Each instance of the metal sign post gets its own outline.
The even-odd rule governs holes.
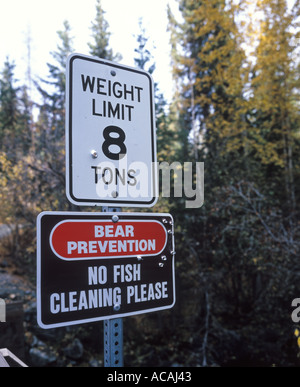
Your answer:
[[[123,358],[123,318],[117,318],[113,319],[104,320],[103,328],[104,338],[104,367],[123,367],[124,363]],[[101,208],[103,212],[121,212],[123,209],[116,207],[108,207],[106,206]],[[120,308],[120,305],[115,305],[114,309],[117,313]]]
[[[105,320],[104,323],[104,367],[123,367],[123,318],[116,318],[118,319]]]
[[[0,322],[6,322],[6,304],[4,299],[0,298]]]

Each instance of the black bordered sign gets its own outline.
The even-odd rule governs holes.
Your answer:
[[[157,202],[156,141],[153,89],[153,80],[149,73],[142,70],[101,59],[73,53],[67,60],[66,81],[66,193],[68,198],[73,204],[82,205],[112,205],[122,207],[151,207]]]
[[[39,326],[45,329],[126,316],[172,308],[175,303],[175,280],[174,276],[175,264],[174,230],[173,219],[171,214],[109,213],[57,212],[42,212],[37,219],[37,313]]]

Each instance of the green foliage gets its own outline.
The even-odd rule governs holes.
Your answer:
[[[299,1],[290,12],[284,0],[262,0],[256,2],[257,19],[252,17],[253,10],[247,1],[231,2],[223,0],[177,0],[183,22],[178,22],[168,8],[172,69],[176,90],[172,101],[169,105],[155,83],[155,106],[157,133],[157,156],[159,162],[205,162],[205,204],[200,208],[186,209],[183,197],[160,198],[153,210],[157,212],[171,212],[175,221],[177,304],[174,309],[163,314],[142,315],[128,323],[128,359],[135,365],[169,365],[173,362],[184,365],[298,365],[297,352],[290,312],[291,300],[300,295],[299,277],[300,229],[299,217],[300,169],[299,59],[296,42],[299,37]],[[32,105],[26,87],[19,86],[14,76],[14,64],[7,59],[0,76],[0,196],[1,202],[0,223],[16,224],[32,232],[32,244],[21,248],[18,227],[15,232],[13,253],[24,267],[34,258],[34,227],[37,214],[43,210],[69,210],[75,208],[65,200],[64,114],[66,58],[73,50],[70,24],[65,20],[62,30],[58,32],[58,45],[49,68],[49,78],[36,84],[41,96],[37,120],[32,120]],[[97,0],[95,19],[92,23],[92,41],[89,45],[90,54],[110,60],[119,60],[109,45],[109,28],[101,2]],[[155,64],[146,32],[140,20],[133,57],[136,66],[155,75]],[[140,364],[131,353],[130,343],[138,348]],[[241,16],[247,14],[247,22],[241,22]]]
[[[142,24],[142,19],[139,19],[139,29],[140,29],[139,33],[136,37],[138,46],[136,47],[134,51],[138,56],[134,58],[134,62],[136,66],[137,67],[144,70],[148,71],[151,75],[154,72],[155,68],[155,63],[151,64],[146,70],[146,64],[152,60],[152,58],[151,53],[147,47],[148,37],[146,37],[146,33],[145,29]]]
[[[172,128],[171,121],[167,112],[167,102],[159,89],[158,84],[154,82],[155,115],[156,119],[157,137],[157,158],[159,162],[165,161],[174,162],[174,137],[176,137],[176,133]],[[134,58],[134,62],[137,68],[147,71],[155,77],[155,63],[152,62],[153,58],[148,43],[149,38],[146,35],[146,31],[142,23],[142,18],[139,21],[139,33],[136,37],[137,41],[137,48],[134,50],[136,54]]]
[[[203,207],[188,215],[175,205],[174,210],[180,220],[181,250],[183,254],[178,256],[178,264],[194,281],[191,287],[201,300],[208,294],[205,311],[200,308],[198,317],[203,325],[204,332],[201,340],[207,347],[207,353],[211,360],[220,361],[224,353],[229,364],[231,357],[245,357],[251,362],[251,357],[256,353],[257,359],[270,364],[283,361],[275,352],[282,353],[290,337],[290,331],[284,328],[282,315],[290,301],[299,291],[299,282],[292,269],[298,271],[299,237],[299,193],[297,189],[299,158],[299,138],[299,105],[294,98],[299,92],[298,64],[294,64],[296,46],[291,43],[299,33],[296,28],[296,10],[288,13],[285,1],[266,0],[256,3],[262,17],[259,23],[258,33],[250,38],[257,44],[252,57],[247,58],[242,43],[249,41],[247,33],[254,34],[255,26],[250,24],[247,31],[237,27],[238,15],[247,8],[244,1],[237,5],[220,0],[194,1],[182,0],[178,2],[184,21],[178,24],[169,10],[169,29],[171,33],[173,71],[178,90],[174,104],[179,111],[175,125],[183,148],[176,154],[181,161],[189,159],[205,161],[205,203]],[[249,344],[238,356],[227,347],[223,340],[234,329],[237,338],[231,337],[232,342],[242,345],[243,340]],[[272,350],[268,346],[268,325],[277,341]],[[254,333],[256,329],[263,343],[259,349],[255,344]],[[187,255],[198,259],[198,266],[186,259]],[[221,358],[211,354],[217,350]],[[209,305],[209,325],[206,320]]]
[[[23,98],[20,98],[19,93],[21,92],[20,88],[16,87],[16,82],[14,75],[15,64],[10,62],[8,57],[4,64],[4,68],[1,75],[0,84],[0,148],[3,152],[5,150],[11,159],[16,157],[17,152],[27,149],[28,143],[28,139],[25,138],[28,130],[28,118],[25,111],[27,101],[26,94],[26,89],[23,89]],[[21,112],[23,108],[25,112]]]
[[[120,54],[113,55],[113,50],[109,47],[109,37],[110,39],[109,25],[104,16],[105,14],[101,4],[101,0],[96,0],[96,15],[95,19],[92,24],[91,28],[94,41],[93,43],[88,43],[90,50],[90,54],[104,59],[118,61],[122,59]]]
[[[256,157],[260,159],[262,164],[272,168],[281,181],[284,181],[285,193],[282,198],[288,205],[288,210],[294,211],[296,207],[295,178],[299,176],[294,167],[295,159],[294,155],[299,149],[299,140],[297,136],[299,129],[299,106],[295,98],[299,90],[299,74],[294,62],[297,47],[293,42],[297,26],[296,19],[293,11],[288,13],[286,1],[265,0],[258,3],[257,10],[264,15],[257,33],[258,44],[254,52],[257,59],[252,71],[252,82],[253,95],[249,102],[252,113],[253,125],[249,132],[249,141]]]

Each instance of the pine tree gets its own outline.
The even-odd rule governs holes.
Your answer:
[[[73,52],[73,39],[71,36],[71,29],[68,21],[64,21],[63,25],[64,29],[57,32],[60,42],[58,43],[57,50],[51,53],[51,54],[54,59],[54,64],[48,62],[49,75],[47,80],[41,80],[47,86],[44,88],[39,84],[36,85],[41,94],[43,101],[43,103],[40,108],[40,118],[44,117],[42,125],[46,125],[46,128],[42,129],[41,132],[45,129],[45,134],[50,137],[46,141],[50,145],[58,141],[63,141],[64,137],[65,123],[65,75],[67,59],[69,55]],[[41,123],[41,119],[38,125],[38,127]]]
[[[105,12],[102,7],[101,0],[97,0],[96,5],[96,16],[91,28],[94,41],[93,43],[88,43],[90,50],[90,54],[97,57],[113,61],[117,61],[121,60],[121,54],[113,54],[113,50],[109,46],[109,41],[110,37],[109,26],[108,22],[105,19]]]
[[[44,200],[52,200],[52,208],[64,208],[67,202],[63,188],[65,184],[65,158],[64,154],[65,146],[65,77],[67,58],[73,51],[71,32],[70,24],[65,20],[62,30],[58,31],[59,42],[56,51],[51,53],[55,61],[54,63],[48,64],[49,70],[49,76],[48,80],[42,82],[46,85],[45,89],[38,85],[43,101],[40,107],[40,112],[36,126],[37,136],[36,156],[39,161],[39,167],[35,167],[36,173],[47,175],[45,196]]]
[[[181,225],[182,235],[181,244],[177,248],[185,253],[185,258],[191,261],[193,256],[201,269],[197,276],[196,266],[181,262],[190,282],[195,278],[195,287],[199,289],[198,298],[202,297],[202,292],[213,298],[215,310],[211,310],[209,331],[213,338],[234,321],[234,325],[243,327],[249,346],[254,354],[258,351],[256,338],[251,337],[256,329],[264,330],[270,322],[269,316],[275,308],[279,312],[272,320],[272,328],[278,337],[277,351],[280,352],[288,334],[280,317],[284,314],[286,294],[298,287],[298,280],[292,273],[299,270],[299,245],[296,241],[299,236],[297,209],[297,186],[299,182],[299,128],[299,104],[296,99],[299,94],[299,78],[295,75],[299,65],[295,42],[298,36],[295,15],[299,15],[299,1],[289,14],[284,0],[263,0],[257,2],[262,18],[253,60],[254,66],[249,78],[249,65],[241,48],[242,37],[236,23],[240,5],[246,4],[215,0],[183,0],[179,2],[183,18],[183,24],[177,23],[171,14],[169,19],[172,36],[173,71],[177,84],[177,127],[183,139],[190,137],[189,154],[205,162],[205,204],[200,210],[196,210],[185,220],[183,215]],[[246,327],[243,321],[245,311],[252,322]],[[203,311],[201,307],[197,321],[203,321]],[[267,349],[262,333],[262,352]],[[218,321],[217,330],[212,321]],[[197,135],[199,131],[201,143]],[[180,251],[177,256],[180,261]]]
[[[190,213],[180,207],[176,207],[176,216],[181,222],[181,251],[189,259],[183,263],[190,282],[194,280],[193,286],[198,289],[197,297],[206,300],[207,306],[212,298],[218,303],[227,305],[226,299],[232,300],[231,307],[237,311],[250,295],[242,291],[242,283],[239,279],[252,269],[242,251],[251,233],[247,227],[251,224],[247,217],[242,217],[238,210],[230,212],[226,204],[232,199],[230,188],[240,180],[248,178],[251,172],[247,170],[248,153],[245,148],[247,133],[247,124],[244,118],[248,108],[243,92],[247,74],[245,67],[245,55],[241,47],[242,38],[236,24],[236,18],[239,8],[231,2],[220,0],[180,0],[179,4],[183,19],[183,23],[178,23],[169,11],[169,27],[171,34],[173,74],[178,88],[173,110],[178,113],[176,124],[183,147],[179,152],[182,161],[205,161],[205,198],[204,205]],[[204,321],[203,309],[201,308],[197,321]],[[219,310],[214,310],[212,319],[217,318]],[[225,278],[220,287],[220,278]],[[243,230],[241,224],[247,225]],[[249,275],[250,283],[253,277]]]
[[[148,72],[154,77],[154,88],[155,110],[156,123],[157,145],[157,155],[158,161],[166,161],[170,162],[174,154],[173,145],[174,147],[174,131],[170,131],[170,122],[167,110],[167,102],[163,95],[160,91],[157,82],[155,82],[155,69],[156,65],[153,61],[153,56],[151,53],[151,49],[149,46],[149,38],[143,25],[142,19],[139,19],[139,32],[136,36],[137,46],[134,51],[137,54],[134,58],[134,62],[137,67]]]
[[[4,64],[4,68],[1,75],[0,84],[0,145],[2,151],[8,152],[11,159],[16,153],[17,144],[20,133],[19,132],[18,120],[20,115],[18,98],[17,94],[19,90],[15,85],[15,79],[14,74],[15,64],[10,62],[8,58],[7,58]]]
[[[173,16],[169,14],[170,27],[173,37],[173,72],[179,91],[178,102],[181,106],[182,118],[186,135],[192,139],[194,157],[198,159],[198,153],[205,150],[206,158],[217,159],[220,154],[241,148],[243,125],[235,125],[236,120],[241,124],[241,117],[244,111],[242,92],[243,88],[242,75],[241,71],[244,58],[243,52],[238,45],[240,37],[235,22],[235,15],[237,11],[235,6],[226,4],[225,0],[199,1],[183,0],[179,2],[184,20],[183,24],[176,23]],[[232,137],[238,138],[238,144],[232,141]]]
[[[146,31],[144,27],[143,26],[143,22],[141,18],[139,20],[139,31],[138,35],[135,36],[137,41],[137,48],[135,48],[135,52],[138,56],[134,58],[134,62],[137,67],[144,70],[148,71],[151,75],[154,72],[155,68],[155,63],[151,63],[151,59],[152,61],[153,57],[147,46],[149,39],[146,35]],[[146,65],[149,61],[150,62],[148,67],[146,69]]]
[[[21,139],[21,146],[23,154],[27,154],[30,150],[34,151],[34,125],[32,113],[32,109],[33,103],[30,97],[30,94],[27,86],[23,86],[20,90],[20,96],[19,100],[20,106],[20,114],[19,123],[21,130],[22,134]]]
[[[57,47],[57,51],[51,53],[56,63],[52,64],[48,63],[49,73],[49,79],[48,83],[54,87],[54,92],[49,96],[51,101],[52,120],[51,125],[54,130],[55,137],[61,140],[64,134],[65,110],[65,81],[66,83],[65,75],[67,59],[69,55],[73,52],[73,39],[71,36],[71,28],[68,21],[63,22],[64,29],[57,32],[60,42]]]
[[[297,135],[300,119],[295,97],[300,87],[298,72],[295,61],[296,46],[294,42],[299,34],[297,27],[296,6],[292,11],[288,12],[286,0],[263,0],[257,3],[257,10],[262,15],[257,36],[258,44],[254,52],[256,59],[253,69],[252,83],[253,97],[250,101],[252,108],[251,144],[254,149],[255,155],[261,162],[265,170],[266,178],[271,177],[269,187],[274,189],[277,185],[282,186],[282,179],[285,183],[285,201],[289,204],[289,209],[294,211],[296,206],[295,169],[294,164],[296,156],[299,152],[299,142]]]

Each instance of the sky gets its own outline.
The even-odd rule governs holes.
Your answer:
[[[72,30],[74,51],[83,54],[89,54],[88,42],[93,42],[91,35],[91,24],[95,17],[96,0],[0,0],[0,72],[7,55],[10,60],[16,62],[15,75],[22,85],[26,80],[28,58],[27,42],[29,36],[31,41],[30,57],[31,75],[34,80],[39,77],[46,78],[49,74],[47,63],[55,63],[50,53],[56,51],[59,40],[57,34],[57,30],[62,30],[64,20],[68,20]],[[109,24],[109,31],[111,32],[110,45],[114,53],[119,52],[123,58],[120,63],[130,66],[134,66],[133,58],[135,49],[137,45],[135,35],[139,33],[138,21],[141,16],[149,39],[148,43],[156,64],[156,69],[153,75],[154,81],[158,82],[160,91],[164,93],[165,97],[170,101],[173,91],[170,61],[169,33],[167,31],[167,4],[170,4],[172,11],[178,14],[178,6],[176,0],[102,0],[102,7],[106,13],[105,17]]]

